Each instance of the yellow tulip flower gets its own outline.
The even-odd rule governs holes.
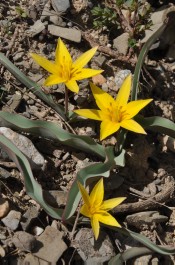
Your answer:
[[[118,131],[120,127],[124,128],[131,131],[138,133],[147,134],[144,130],[137,122],[132,119],[137,113],[154,99],[138,100],[127,103],[129,98],[131,86],[131,75],[129,75],[124,81],[117,95],[116,99],[114,99],[107,93],[102,90],[98,87],[91,83],[91,89],[97,105],[100,110],[92,109],[85,109],[75,110],[74,112],[81,116],[92,119],[102,121],[100,129],[100,140],[104,139],[110,135]]]
[[[78,184],[84,203],[81,208],[80,211],[81,214],[91,219],[91,224],[96,241],[99,235],[100,226],[99,222],[112,226],[121,227],[119,223],[117,221],[112,215],[107,212],[121,203],[127,198],[123,197],[122,197],[110,199],[103,201],[104,195],[104,189],[103,178],[101,178],[94,187],[90,195],[88,194],[86,190],[80,182],[78,182]]]
[[[70,90],[76,93],[78,93],[79,89],[78,85],[76,81],[76,80],[80,80],[94,76],[99,74],[104,71],[102,70],[98,70],[86,68],[83,68],[90,60],[94,55],[98,47],[95,47],[84,53],[76,60],[73,62],[70,54],[66,47],[60,38],[59,37],[56,51],[55,60],[56,61],[52,62],[43,57],[33,53],[31,53],[32,58],[42,67],[46,70],[51,74],[45,81],[44,85],[49,86],[61,83],[65,83],[66,87]]]

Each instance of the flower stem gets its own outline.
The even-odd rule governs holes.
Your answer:
[[[124,129],[120,129],[116,134],[117,143],[116,144],[114,148],[114,151],[116,156],[120,154],[122,151],[124,143],[126,138],[127,132],[128,131]]]
[[[65,87],[65,114],[67,118],[68,116],[68,90],[66,86]]]

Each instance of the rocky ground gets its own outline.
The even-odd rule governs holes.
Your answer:
[[[91,12],[94,6],[98,6],[98,1],[76,0],[68,1],[48,0],[13,0],[9,1],[1,0],[0,7],[0,51],[5,55],[24,73],[34,81],[42,84],[48,74],[36,64],[30,56],[30,52],[41,54],[51,60],[54,59],[57,40],[61,37],[74,59],[92,47],[98,45],[99,50],[88,65],[92,68],[105,70],[102,74],[93,78],[93,82],[112,95],[115,96],[125,77],[130,73],[134,74],[134,69],[141,46],[160,25],[167,10],[171,10],[171,22],[168,28],[151,48],[141,72],[141,98],[154,98],[154,102],[144,112],[145,116],[161,116],[174,121],[175,75],[175,36],[174,32],[175,20],[175,8],[172,1],[150,1],[151,8],[149,16],[153,24],[141,34],[134,35],[138,45],[128,45],[129,34],[126,26],[116,29],[105,25],[98,29],[93,27],[94,18]],[[95,243],[90,226],[78,227],[72,237],[72,227],[63,224],[47,215],[37,203],[26,194],[22,178],[14,162],[9,159],[5,152],[1,149],[0,170],[0,264],[34,265],[44,264],[102,264],[121,251],[134,246],[140,246],[139,243],[130,238],[102,229],[99,240]],[[174,139],[162,134],[148,132],[147,137],[129,133],[126,145],[126,167],[112,170],[111,176],[106,182],[108,196],[114,197],[123,196],[127,197],[124,211],[119,208],[117,218],[123,226],[146,236],[156,244],[174,246],[175,242],[174,225],[175,210],[174,206],[175,146]],[[20,132],[13,131],[0,125],[0,132],[16,144],[18,148],[40,167],[36,177],[43,189],[48,190],[55,199],[59,207],[64,207],[69,189],[79,170],[99,159],[85,153],[33,135],[24,135]],[[1,78],[0,97],[1,110],[20,114],[29,119],[51,121],[66,128],[58,114],[16,79],[4,66],[0,65]],[[69,104],[70,111],[80,106],[84,108],[93,103],[93,99],[90,94],[88,80],[79,81],[80,89],[79,95],[70,93]],[[84,122],[72,124],[71,130],[78,134],[92,136],[97,142],[99,138],[99,124],[88,120]],[[175,264],[174,257],[169,257],[157,255],[150,255],[127,262],[127,264]],[[55,101],[64,105],[64,86],[58,85],[49,88],[43,88],[46,93],[51,93]],[[103,145],[115,145],[116,139],[112,136],[103,141]],[[107,6],[113,8],[115,1],[100,1]],[[126,207],[130,202],[130,208]],[[116,184],[116,173],[118,180]]]

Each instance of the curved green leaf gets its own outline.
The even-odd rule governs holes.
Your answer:
[[[163,255],[174,255],[175,253],[175,248],[171,248],[167,246],[159,246],[152,242],[146,237],[145,236],[132,231],[128,229],[123,228],[111,227],[112,230],[118,231],[118,232],[123,234],[127,236],[130,236],[136,240],[141,243],[148,248],[153,251]]]
[[[160,133],[162,133],[172,137],[175,138],[175,123],[170,120],[169,120],[165,118],[156,116],[152,117],[145,118],[140,115],[136,117],[136,121],[138,121],[140,125],[144,127],[146,129]]]
[[[153,251],[163,255],[174,255],[175,253],[175,248],[173,247],[159,246],[152,242],[146,237],[145,236],[132,231],[128,229],[124,229],[126,232],[127,233],[136,240],[143,244],[143,245],[147,247]]]
[[[153,253],[153,251],[145,247],[133,247],[129,249],[128,249],[125,251],[121,253],[120,253],[111,259],[108,263],[108,265],[122,265],[128,260],[135,257],[146,255]]]
[[[70,133],[63,129],[58,125],[52,122],[43,121],[37,120],[31,120],[24,117],[20,115],[6,112],[0,111],[0,122],[1,126],[6,126],[12,129],[19,130],[21,131],[30,133],[47,138],[49,138],[57,141],[68,146],[79,149],[92,154],[95,154],[102,159],[105,159],[106,155],[105,153],[105,149],[102,145],[98,144],[91,138],[87,136],[81,136]]]
[[[62,105],[56,104],[54,102],[51,95],[50,94],[46,94],[41,90],[41,86],[29,78],[24,74],[2,53],[0,53],[0,63],[6,67],[18,80],[28,88],[41,99],[45,102],[56,111],[58,112],[58,113],[62,118],[66,120],[66,117],[64,112],[64,108]]]
[[[44,200],[43,193],[41,186],[39,184],[34,178],[29,162],[23,153],[9,140],[4,136],[0,134],[0,145],[3,149],[15,163],[22,175],[23,176],[27,194],[42,206],[42,207],[48,214],[54,218],[61,219],[62,214],[63,210],[58,209],[54,208],[51,206]]]
[[[114,149],[111,147],[109,147],[105,149],[106,151],[106,159],[104,163],[96,163],[80,170],[77,174],[76,180],[73,183],[69,192],[65,210],[64,209],[63,220],[69,219],[74,213],[79,203],[81,196],[81,195],[78,188],[77,181],[81,182],[84,186],[87,180],[87,179],[98,176],[109,177],[110,173],[111,172],[109,171],[117,165],[122,166],[124,166],[124,156],[125,152],[123,149],[119,156],[116,157],[114,154]],[[117,180],[117,174],[116,176],[116,182]]]
[[[139,55],[137,63],[135,68],[133,80],[132,90],[131,97],[131,101],[136,100],[137,100],[137,93],[139,81],[141,69],[144,62],[146,56],[152,44],[158,39],[165,29],[167,25],[164,21],[164,24],[150,37],[144,45]]]

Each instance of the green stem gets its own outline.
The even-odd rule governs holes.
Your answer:
[[[115,144],[114,151],[116,156],[120,154],[122,151],[124,143],[126,138],[127,132],[128,131],[124,129],[120,129],[117,133],[116,137],[117,141],[116,146]]]
[[[68,116],[68,90],[66,86],[65,87],[65,114],[67,118]]]

